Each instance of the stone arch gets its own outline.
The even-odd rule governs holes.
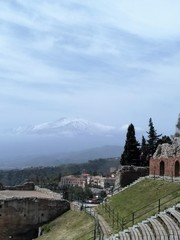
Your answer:
[[[160,171],[159,174],[160,176],[164,176],[165,170],[165,165],[164,161],[161,161],[160,164],[160,169],[159,167]]]
[[[179,177],[180,166],[179,161],[176,161],[175,164],[175,177]]]

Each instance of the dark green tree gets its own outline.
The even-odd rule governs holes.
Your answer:
[[[147,150],[147,145],[146,140],[144,136],[142,136],[141,148],[141,152],[146,152]]]
[[[157,145],[161,144],[166,143],[172,144],[172,141],[170,137],[165,135],[164,135],[157,141]]]
[[[142,136],[141,146],[140,151],[141,151],[140,158],[140,165],[143,166],[147,166],[148,164],[147,155],[148,157],[148,145],[144,136]]]
[[[158,135],[157,132],[157,130],[155,130],[151,117],[149,120],[149,131],[147,132],[148,136],[148,141],[147,139],[148,147],[148,154],[150,158],[154,153],[157,147],[159,138],[161,135],[162,134]]]
[[[64,196],[66,197],[66,199],[70,201],[77,200],[82,202],[83,201],[88,198],[92,198],[93,197],[93,193],[92,193],[91,189],[86,186],[84,189],[82,187],[78,186],[68,186],[66,187],[67,189],[67,193],[65,190],[65,194],[68,194]]]
[[[135,130],[134,125],[131,123],[128,128],[127,131],[126,140],[123,153],[121,156],[120,164],[121,163],[123,165],[139,165],[139,159],[140,155],[139,144],[137,140],[136,141]]]

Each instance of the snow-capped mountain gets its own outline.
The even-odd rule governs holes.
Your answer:
[[[52,122],[48,122],[32,126],[20,127],[16,128],[13,132],[17,134],[24,134],[47,135],[69,135],[69,136],[77,134],[101,135],[110,135],[114,134],[118,132],[118,130],[116,127],[104,125],[103,124],[91,122],[80,118],[60,118],[59,120]]]
[[[92,122],[79,118],[62,118],[53,122],[48,122],[31,126],[18,127],[18,128],[8,131],[3,138],[0,138],[1,153],[0,160],[1,165],[14,167],[14,164],[18,166],[25,166],[24,164],[28,162],[28,166],[31,165],[31,160],[33,166],[51,164],[57,160],[58,164],[61,162],[76,161],[91,159],[95,157],[113,157],[117,156],[116,149],[106,148],[101,151],[97,154],[95,154],[96,150],[89,151],[88,149],[102,148],[104,146],[121,146],[121,142],[123,142],[122,130],[115,127]],[[47,162],[49,161],[49,163],[45,163],[46,159],[46,156],[49,156]],[[81,152],[86,151],[82,155],[75,152]],[[3,164],[6,158],[8,164]]]

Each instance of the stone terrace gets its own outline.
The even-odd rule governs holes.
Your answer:
[[[1,189],[0,190],[0,200],[5,200],[29,198],[47,199],[54,200],[61,200],[62,198],[60,194],[53,192],[48,189],[44,188],[41,188],[37,186],[35,186],[33,182],[26,182],[22,185],[1,187],[3,188]]]
[[[49,191],[45,192],[43,192],[36,190],[25,191],[19,190],[1,190],[0,193],[0,200],[6,200],[15,199],[30,198],[47,199],[52,199],[59,200],[61,199],[61,195],[57,194],[55,194]]]
[[[4,187],[0,192],[0,227],[1,231],[0,240],[8,240],[10,237],[16,240],[20,240],[24,239],[29,240],[34,239],[37,235],[38,227],[45,223],[50,221],[54,219],[70,209],[70,203],[60,197],[62,196],[47,189],[40,188],[30,183],[24,185],[12,187]]]

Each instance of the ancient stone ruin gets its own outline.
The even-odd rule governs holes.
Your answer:
[[[61,199],[61,195],[54,193],[47,189],[42,189],[37,187],[32,183],[26,183],[22,186],[8,187],[3,187],[0,191],[0,230],[1,228],[0,240],[12,239],[21,240],[31,240],[38,236],[38,230],[39,226],[52,220],[59,216],[66,211],[70,209],[70,205],[68,201]]]
[[[176,131],[174,135],[173,137],[172,135],[172,144],[165,143],[163,144],[158,145],[156,151],[150,161],[150,165],[149,172],[150,175],[155,177],[158,176],[176,177],[180,177],[180,114],[178,117],[178,121],[176,125]]]
[[[120,166],[116,174],[116,176],[115,189],[120,186],[120,187],[124,187],[130,184],[136,180],[141,177],[147,176],[149,172],[149,168],[148,167],[144,167],[130,166],[126,165],[128,166]]]

